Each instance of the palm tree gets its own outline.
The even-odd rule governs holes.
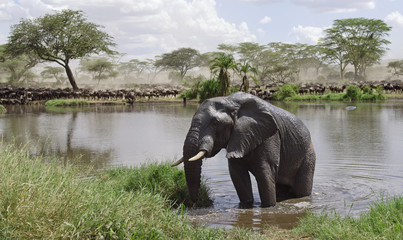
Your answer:
[[[215,58],[210,61],[210,70],[215,73],[219,70],[218,79],[220,81],[221,91],[220,90],[222,96],[223,96],[227,95],[229,90],[230,84],[230,76],[228,71],[231,69],[235,69],[236,68],[236,64],[234,58],[231,54],[227,54],[222,52],[219,52]]]
[[[255,82],[257,81],[255,76],[251,75],[248,75],[251,73],[256,75],[258,72],[256,68],[252,67],[249,63],[250,62],[245,62],[242,64],[243,63],[238,63],[236,68],[237,72],[241,75],[242,81],[242,83],[239,89],[240,91],[243,90],[244,92],[248,92],[249,90],[249,77],[253,79]]]

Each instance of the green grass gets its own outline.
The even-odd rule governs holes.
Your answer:
[[[192,207],[194,205],[188,193],[184,171],[177,168],[171,167],[169,163],[159,164],[156,163],[144,165],[138,168],[128,168],[124,167],[108,170],[102,174],[107,177],[109,181],[113,181],[120,185],[123,190],[137,192],[135,191],[146,190],[152,194],[158,194],[167,199],[173,207],[178,207],[181,203],[188,207]],[[199,199],[195,206],[202,207],[207,207],[211,206],[213,202],[209,196],[210,192],[205,182],[203,180],[201,186],[199,193]]]
[[[393,198],[387,199],[383,198],[371,206],[369,212],[361,214],[359,218],[349,217],[342,217],[336,213],[334,214],[325,213],[317,215],[311,213],[301,220],[298,226],[292,231],[300,235],[306,235],[314,238],[315,239],[394,239],[403,239],[403,196],[398,196]]]
[[[50,100],[45,103],[45,106],[50,107],[54,107],[71,106],[76,106],[89,105],[90,103],[89,101],[81,99],[53,99],[55,100]]]
[[[30,156],[25,148],[9,144],[0,146],[0,239],[265,239],[269,238],[280,239],[299,239],[303,238],[326,239],[403,239],[403,196],[383,199],[372,205],[368,213],[362,214],[359,218],[347,217],[327,213],[319,214],[309,213],[307,217],[303,218],[297,227],[291,231],[269,228],[261,233],[256,233],[251,230],[239,228],[229,229],[213,229],[191,223],[186,214],[182,205],[178,208],[172,208],[187,198],[182,196],[185,186],[183,171],[165,164],[157,164],[145,165],[138,168],[127,168],[121,167],[90,174],[90,170],[76,169],[71,166],[63,166],[55,159],[51,160]]]
[[[152,191],[146,186],[130,190],[125,188],[131,185],[126,182],[119,182],[122,178],[128,180],[132,174],[131,170],[117,169],[104,172],[89,178],[86,171],[74,169],[70,166],[63,166],[55,160],[46,162],[43,158],[30,156],[24,147],[7,145],[1,146],[0,157],[0,239],[263,239],[263,235],[247,230],[238,228],[229,230],[219,229],[212,229],[192,224],[180,208],[175,210],[171,206],[172,202],[162,195],[155,184]]]

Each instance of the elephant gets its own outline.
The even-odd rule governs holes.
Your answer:
[[[240,201],[239,206],[247,208],[253,207],[254,201],[250,176],[249,172],[253,174],[256,180],[262,207],[276,206],[276,201],[281,201],[289,198],[310,196],[312,189],[316,157],[309,130],[302,121],[294,115],[259,98],[247,93],[238,92],[225,97],[217,97],[205,100],[199,107],[192,119],[190,128],[186,136],[183,147],[183,157],[171,166],[176,166],[183,162],[188,190],[192,202],[197,202],[201,180],[201,173],[202,159],[214,156],[225,147],[230,176]]]

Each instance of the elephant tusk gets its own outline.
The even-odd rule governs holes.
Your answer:
[[[171,167],[173,167],[177,166],[183,162],[184,162],[184,158],[182,156],[182,158],[172,164]]]
[[[188,160],[190,161],[196,161],[200,159],[205,155],[206,151],[200,151],[198,154],[193,157]]]

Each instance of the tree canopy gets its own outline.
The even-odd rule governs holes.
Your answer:
[[[6,51],[15,56],[23,54],[33,54],[37,56],[41,59],[47,61],[55,62],[65,68],[67,76],[73,89],[78,89],[75,79],[69,65],[71,60],[81,58],[93,54],[98,54],[102,52],[113,53],[113,51],[109,48],[114,46],[111,36],[100,30],[101,26],[87,21],[82,11],[66,10],[62,10],[52,14],[46,14],[45,16],[33,19],[22,19],[19,23],[12,26]]]
[[[166,53],[162,55],[159,59],[155,61],[155,66],[174,70],[180,72],[180,78],[183,79],[188,71],[193,68],[197,67],[201,65],[200,53],[196,50],[191,48],[181,48],[170,53]]]
[[[379,61],[386,51],[385,45],[391,43],[385,39],[391,29],[383,20],[362,18],[351,18],[347,19],[343,19],[335,20],[333,26],[325,30],[326,37],[320,41],[325,48],[325,53],[330,60],[340,65],[341,77],[347,63],[352,64],[354,67],[355,80],[359,77],[365,78],[365,71],[367,67],[379,62]]]

